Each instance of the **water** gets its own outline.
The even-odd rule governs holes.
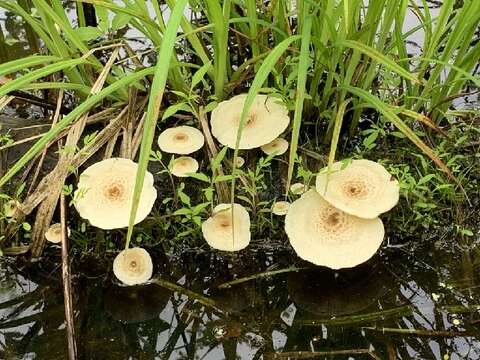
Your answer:
[[[480,359],[480,283],[477,260],[473,257],[478,248],[452,253],[450,245],[455,239],[447,237],[439,242],[407,242],[400,247],[384,247],[381,254],[365,265],[351,270],[336,272],[319,268],[310,268],[243,282],[224,289],[218,288],[222,283],[270,269],[265,263],[276,263],[275,269],[291,267],[295,257],[287,251],[274,254],[248,251],[233,257],[205,253],[184,255],[170,260],[156,258],[154,263],[161,264],[154,275],[195,293],[190,296],[153,284],[129,288],[116,285],[108,268],[108,261],[80,258],[74,262],[74,303],[80,359],[240,359],[307,358],[305,352],[319,352],[318,359],[446,359]],[[0,325],[0,359],[63,359],[67,356],[60,268],[53,260],[59,260],[59,248],[51,247],[41,262],[29,266],[4,260],[1,264]],[[308,263],[295,263],[297,267],[309,267]],[[389,333],[399,329],[405,333]],[[203,304],[206,299],[215,303]]]

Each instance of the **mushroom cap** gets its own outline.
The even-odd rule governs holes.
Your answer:
[[[20,204],[17,200],[15,200],[11,199],[4,204],[4,216],[10,218],[14,216]]]
[[[286,215],[290,206],[290,203],[286,201],[278,201],[273,204],[272,211],[273,214],[281,216]]]
[[[269,143],[276,138],[286,129],[289,124],[290,120],[287,107],[277,98],[265,95],[258,95],[257,94],[246,118],[239,144],[239,149],[249,149],[256,148]],[[247,94],[242,94],[233,97],[226,101],[221,102],[212,112],[211,117],[211,125],[212,135],[222,144],[230,148],[235,148],[237,133],[240,126],[241,115]]]
[[[188,156],[183,156],[175,159],[171,171],[174,176],[181,177],[189,177],[188,173],[196,173],[199,167],[198,161],[193,158]]]
[[[299,183],[295,183],[290,186],[290,191],[295,195],[300,195],[308,191],[308,187],[305,184],[301,183],[297,182]]]
[[[236,167],[238,168],[242,167],[245,163],[245,159],[242,157],[238,156],[237,159],[236,163]]]
[[[399,197],[399,183],[383,166],[373,161],[367,160],[354,160],[342,170],[342,162],[334,163],[329,178],[327,187],[327,170],[323,169],[317,176],[316,183],[316,191],[328,202],[339,209],[352,215],[368,219],[372,219],[391,209],[398,203]]]
[[[111,158],[96,163],[86,169],[80,176],[78,184],[78,188],[75,194],[75,206],[81,217],[89,220],[92,225],[104,229],[109,229],[122,228],[128,226],[138,164],[128,159],[120,158]],[[147,171],[145,176],[135,221],[135,224],[145,219],[150,212],[157,197],[157,192],[153,185],[153,175]]]
[[[136,285],[144,283],[151,278],[153,270],[153,265],[151,257],[145,249],[136,247],[136,248],[125,249],[116,256],[113,263],[113,271],[116,277],[123,283],[127,285]]]
[[[158,144],[161,150],[168,153],[181,154],[190,154],[198,150],[203,146],[205,141],[203,133],[199,130],[190,126],[179,126],[166,129],[158,136]]]
[[[238,251],[248,246],[251,237],[250,228],[250,218],[246,209],[241,205],[233,203],[233,230],[232,227],[232,209],[231,204],[220,204],[215,207],[212,216],[202,223],[202,232],[205,239],[209,245],[213,248],[224,251]]]
[[[289,145],[288,141],[280,137],[275,139],[269,143],[262,146],[261,147],[262,151],[266,154],[269,155],[275,154],[273,155],[280,155],[284,154],[287,150]]]
[[[291,244],[300,258],[316,264],[335,269],[354,267],[368,260],[376,253],[382,242],[384,235],[384,229],[382,221],[378,218],[372,219],[364,219],[350,215],[334,207],[327,202],[314,190],[310,190],[299,199],[291,204],[285,220],[285,229]]]
[[[60,223],[54,223],[53,225],[52,223],[45,234],[45,237],[47,241],[54,243],[60,243],[62,238],[61,225]],[[70,230],[67,226],[67,236],[70,236]]]

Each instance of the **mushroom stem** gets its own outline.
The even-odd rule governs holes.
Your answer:
[[[207,145],[207,150],[210,158],[214,158],[218,153],[218,151],[212,137],[205,114],[203,107],[199,107],[197,119],[199,120]],[[217,191],[219,203],[229,203],[229,196],[230,192],[228,186],[226,182],[216,182],[215,185]],[[221,165],[216,169],[214,171],[214,176],[224,176],[223,170]]]

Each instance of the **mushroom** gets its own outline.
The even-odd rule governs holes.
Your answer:
[[[203,146],[205,141],[203,133],[199,130],[193,127],[187,126],[179,126],[166,129],[158,136],[158,144],[161,150],[168,153],[181,154],[181,155],[190,154],[198,150]]]
[[[151,278],[153,270],[153,266],[151,258],[147,251],[142,248],[135,248],[125,249],[116,256],[113,263],[113,271],[116,277],[123,283],[127,285],[136,285],[144,283]]]
[[[372,219],[364,219],[350,215],[334,207],[327,202],[314,190],[310,190],[299,199],[291,204],[285,220],[285,229],[291,244],[299,257],[315,264],[325,266],[333,269],[348,268],[356,266],[368,260],[376,253],[382,242],[384,235],[384,229],[382,221],[378,218]]]
[[[245,159],[242,157],[238,156],[237,159],[236,163],[236,167],[238,168],[242,167],[245,163]]]
[[[20,205],[20,203],[16,200],[12,200],[14,199],[7,201],[4,205],[4,216],[8,218],[14,217],[14,216]]]
[[[267,144],[261,146],[262,151],[266,154],[269,155],[280,155],[284,154],[287,150],[289,145],[288,141],[282,138],[276,138],[276,139]]]
[[[290,191],[295,195],[300,195],[304,193],[308,190],[308,188],[305,184],[301,183],[295,183],[290,186]]]
[[[172,174],[178,177],[186,177],[190,176],[187,174],[197,172],[197,171],[199,167],[198,161],[193,158],[188,156],[183,156],[175,159],[173,163],[173,166],[171,170]]]
[[[246,209],[242,206],[235,203],[233,206],[233,217],[231,204],[221,204],[214,208],[213,215],[208,219],[202,223],[202,232],[205,239],[212,248],[225,251],[237,251],[242,249],[249,245],[251,235],[250,230],[250,218]]]
[[[289,124],[290,120],[287,107],[277,98],[265,95],[257,95],[254,100],[246,117],[239,144],[239,149],[249,149],[256,148],[269,143],[276,138],[286,129]],[[221,103],[212,111],[211,120],[212,135],[222,144],[230,148],[235,148],[236,143],[237,133],[240,127],[241,115],[247,94],[241,94]]]
[[[91,225],[104,229],[109,229],[122,228],[128,226],[138,165],[129,159],[117,158],[112,158],[95,163],[86,169],[80,176],[78,184],[78,188],[75,193],[75,200],[74,204],[81,217],[90,221]],[[147,171],[146,173],[135,220],[135,224],[145,219],[150,212],[157,196],[157,192],[153,185],[153,175]]]
[[[61,224],[59,223],[54,223],[53,225],[52,223],[45,234],[45,237],[47,241],[54,243],[60,243],[62,238]],[[70,236],[70,230],[67,226],[67,237]]]
[[[354,160],[344,168],[342,162],[333,163],[332,170],[328,176],[328,169],[324,169],[317,175],[316,184],[316,190],[325,200],[337,208],[352,215],[368,219],[372,219],[391,209],[398,203],[399,197],[399,183],[383,166],[375,162],[368,160]]]
[[[278,201],[274,203],[272,209],[272,213],[276,215],[282,216],[287,214],[290,204],[289,202],[285,201]]]

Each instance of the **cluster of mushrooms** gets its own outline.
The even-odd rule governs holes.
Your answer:
[[[354,160],[345,167],[340,163],[335,163],[330,171],[323,170],[317,175],[316,189],[310,189],[302,183],[293,184],[290,189],[293,195],[302,195],[292,203],[281,201],[274,203],[272,213],[285,216],[285,229],[292,246],[300,257],[313,263],[336,269],[355,266],[369,259],[378,249],[383,239],[384,229],[379,214],[389,210],[398,202],[399,192],[398,182],[379,164],[366,160]],[[81,217],[88,220],[91,225],[104,229],[124,228],[128,226],[137,166],[135,162],[122,158],[112,158],[95,163],[86,169],[80,176],[75,196],[75,206]],[[280,136],[290,123],[287,107],[277,98],[265,95],[257,95],[246,119],[240,140],[239,149],[261,148],[268,155],[280,155],[285,153],[289,143]],[[240,204],[221,203],[215,207],[211,216],[201,224],[202,233],[207,243],[213,248],[224,251],[238,251],[248,246],[251,237],[249,212]],[[187,177],[199,169],[198,161],[189,155],[203,147],[205,140],[202,132],[190,126],[178,126],[167,129],[160,134],[158,140],[159,148],[164,152],[181,155],[174,159],[171,173],[178,177]],[[241,94],[220,103],[212,112],[210,122],[212,135],[224,146],[234,149],[246,94]],[[153,266],[151,258],[146,250],[137,247],[123,250],[116,257],[113,264],[114,275],[123,283],[129,285],[142,284],[152,277]],[[134,223],[138,223],[148,216],[157,197],[153,175],[147,171]],[[59,235],[58,224],[52,233]],[[241,166],[244,162],[241,157],[236,166]],[[47,233],[46,238],[60,238]]]

